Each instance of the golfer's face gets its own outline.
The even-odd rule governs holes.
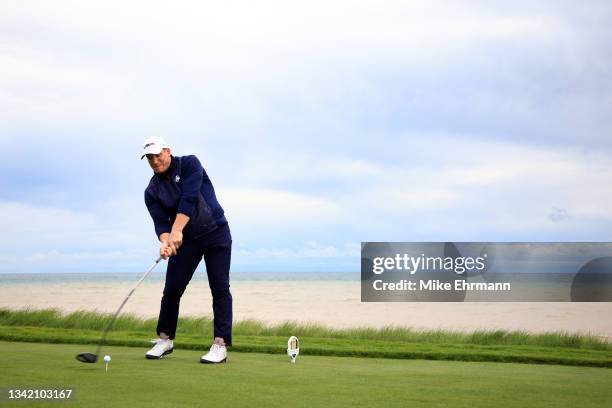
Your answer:
[[[170,165],[171,161],[171,154],[169,149],[164,149],[158,154],[147,154],[146,156],[150,166],[155,173],[159,174],[163,173],[167,171]]]

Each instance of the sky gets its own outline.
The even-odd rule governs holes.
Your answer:
[[[0,222],[4,229],[0,273],[95,272],[143,272],[158,255],[158,243],[142,196],[152,172],[140,155],[145,137],[164,136],[176,155],[196,154],[211,178],[233,234],[232,271],[359,271],[361,241],[504,241],[612,241],[612,11],[610,1],[302,1],[157,2],[153,1],[19,1],[0,2],[0,135],[4,170],[0,179]]]

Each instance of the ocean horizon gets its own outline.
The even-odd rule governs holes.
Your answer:
[[[87,283],[95,282],[112,283],[125,283],[136,282],[144,272],[71,272],[59,273],[0,273],[0,285],[23,284],[41,284],[46,283],[50,284],[82,282]],[[360,272],[231,272],[230,281],[260,281],[264,282],[285,281],[354,281],[358,282],[360,278]],[[145,282],[154,282],[165,281],[165,271],[154,271],[146,278]],[[191,281],[207,281],[205,270],[197,270]]]

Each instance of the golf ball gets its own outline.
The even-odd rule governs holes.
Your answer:
[[[105,355],[107,356],[104,356],[104,362],[108,363],[109,362],[111,361],[111,357],[109,355]]]

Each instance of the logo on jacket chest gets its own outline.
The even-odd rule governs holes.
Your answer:
[[[175,181],[177,184],[180,180],[180,177],[181,176],[177,175],[175,177]]]

